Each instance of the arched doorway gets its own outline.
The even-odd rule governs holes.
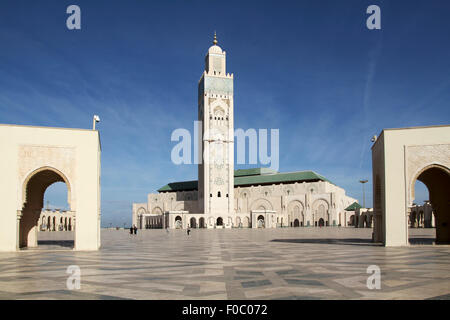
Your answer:
[[[450,169],[439,165],[430,165],[422,170],[417,176],[415,180],[419,180],[427,187],[429,194],[429,199],[435,215],[436,235],[436,243],[450,243],[450,203],[449,199],[450,181]],[[423,212],[416,215],[417,220],[416,225],[419,226],[423,226]]]
[[[325,224],[324,219],[322,218],[320,218],[318,222],[319,227],[323,227]]]
[[[300,220],[296,219],[294,221],[294,227],[299,227],[300,223],[299,225],[299,221]]]
[[[355,224],[355,215],[351,215],[349,219],[348,227],[349,226],[354,226]]]
[[[216,221],[216,225],[219,226],[223,226],[223,219],[220,217],[218,217]]]
[[[318,226],[320,227],[325,226],[325,223],[328,227],[328,217],[327,219],[328,212],[326,207],[324,203],[322,203],[318,206],[317,210]]]
[[[236,219],[236,227],[240,228],[241,227],[242,227],[241,219],[242,218],[238,217]]]
[[[245,216],[247,217],[244,217],[243,222],[243,227],[246,228],[250,228],[251,226],[249,217]]]
[[[190,220],[190,227],[193,228],[197,228],[197,225],[195,217],[192,217]]]
[[[207,227],[205,225],[205,220],[202,216],[199,220],[199,228],[203,228]]]
[[[258,228],[264,228],[265,226],[265,222],[264,217],[265,216],[262,215],[258,216],[257,220],[257,224]]]
[[[22,189],[24,201],[19,222],[19,230],[17,242],[18,248],[31,247],[38,247],[38,232],[39,218],[41,214],[43,206],[45,193],[48,188],[55,183],[60,182],[64,183],[67,188],[67,202],[70,208],[71,187],[66,177],[55,168],[45,167],[32,172],[25,181]],[[67,240],[49,241],[45,240],[40,243],[42,243],[74,248],[74,234],[71,238]],[[56,224],[60,221],[54,216],[52,217],[48,216],[47,221],[47,230],[52,231],[58,231],[59,225]]]
[[[182,218],[179,216],[178,215],[175,219],[175,228],[177,229],[181,229],[182,227]]]

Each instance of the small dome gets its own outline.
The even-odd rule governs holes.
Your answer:
[[[221,48],[217,45],[214,45],[210,47],[208,51],[208,53],[217,53],[222,54],[223,52]]]

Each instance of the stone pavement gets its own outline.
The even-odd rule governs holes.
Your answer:
[[[184,230],[139,230],[135,237],[122,230],[102,230],[102,249],[97,252],[76,252],[66,249],[72,243],[65,233],[40,234],[40,248],[14,253],[0,253],[0,299],[347,299],[450,299],[450,246],[436,246],[430,244],[435,232],[431,229],[415,229],[411,231],[415,245],[401,248],[387,248],[370,243],[371,229],[331,228],[295,228],[256,230],[249,229],[217,230],[193,229],[189,237]],[[81,289],[69,291],[66,286],[67,268],[70,264],[81,267]],[[366,286],[367,278],[371,275],[366,272],[368,265],[378,265],[381,270],[381,290],[369,290]],[[58,247],[48,240],[56,237],[65,237]]]

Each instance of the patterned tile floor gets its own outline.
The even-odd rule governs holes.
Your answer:
[[[69,239],[65,233],[40,234],[40,248],[14,253],[0,253],[0,299],[450,299],[450,246],[431,245],[435,230],[411,229],[413,247],[389,248],[371,244],[371,229],[335,228],[288,228],[266,230],[193,230],[189,237],[183,230],[144,230],[133,236],[124,231],[102,230],[102,249],[97,252],[77,252],[66,250],[71,241],[56,242],[64,246],[55,246],[52,238]],[[81,270],[81,289],[69,291],[66,286],[67,275],[66,270],[69,265],[78,265]],[[369,290],[366,286],[367,278],[371,275],[366,272],[368,265],[378,265],[381,270],[381,290]]]

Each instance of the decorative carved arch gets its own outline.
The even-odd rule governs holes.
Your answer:
[[[218,98],[211,103],[210,108],[214,113],[219,107],[225,114],[225,110],[229,109],[228,108],[228,105],[223,100]]]
[[[147,210],[143,207],[139,207],[137,211],[136,211],[138,216],[142,214],[148,213],[147,212]]]
[[[158,207],[154,207],[152,210],[152,214],[161,215],[163,214],[163,212],[161,208],[157,206]]]
[[[449,175],[450,175],[450,168],[442,164],[436,162],[432,162],[427,164],[423,166],[415,172],[409,184],[409,201],[408,206],[412,206],[412,199],[414,199],[415,195],[415,183],[420,175],[429,169],[434,168],[440,169],[441,170]]]
[[[265,209],[263,210],[273,210],[273,206],[271,202],[268,200],[263,198],[259,198],[252,203],[250,207],[251,209],[249,210],[259,210],[260,207],[264,207]]]
[[[287,207],[288,209],[288,213],[293,213],[293,209],[296,205],[299,206],[300,212],[299,210],[299,214],[303,214],[301,213],[304,212],[304,207],[303,203],[299,200],[294,200],[290,201]]]
[[[320,204],[324,204],[325,208],[325,209],[327,212],[330,208],[329,202],[325,199],[323,198],[319,198],[314,201],[312,206],[313,210],[317,210]]]
[[[227,115],[226,114],[226,112],[224,108],[220,105],[216,106],[213,110],[214,116],[218,115],[223,116]]]
[[[23,208],[26,204],[29,196],[28,189],[30,181],[35,177],[41,173],[46,171],[50,171],[54,173],[54,175],[51,175],[45,186],[43,192],[52,184],[56,182],[65,182],[67,189],[67,201],[71,210],[73,211],[72,196],[72,186],[69,180],[65,174],[61,171],[53,167],[49,166],[43,166],[28,173],[22,184],[22,191],[21,208]],[[42,208],[44,204],[40,204]],[[42,199],[43,202],[43,196]]]
[[[176,211],[183,211],[184,209],[184,203],[182,202],[180,202],[176,204],[173,210]]]

